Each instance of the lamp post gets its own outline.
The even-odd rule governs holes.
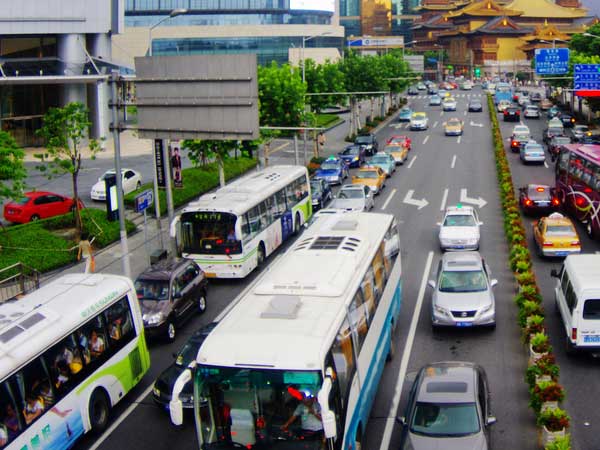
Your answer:
[[[402,49],[402,58],[404,61],[405,52],[405,48],[406,46],[414,44],[418,42],[419,41],[414,40],[412,41],[410,41],[403,44]]]
[[[589,33],[586,32],[586,33],[581,34],[584,36],[591,37],[595,38],[600,39],[600,36]]]
[[[186,14],[189,10],[182,8],[178,8],[172,10],[168,15],[162,18],[156,23],[149,28],[149,44],[148,55],[152,57],[152,30],[161,24],[165,21],[176,16]]]
[[[564,43],[568,43],[568,41],[559,39],[553,39],[550,41],[544,40],[540,40],[540,42],[552,44],[552,47],[553,49],[556,48],[556,41],[562,42]]]
[[[326,32],[315,35],[307,37],[302,37],[302,53],[301,57],[302,71],[302,78],[303,84],[305,81],[305,63],[304,65],[305,45],[306,41],[313,39],[317,37],[323,36],[331,34],[332,33],[328,31]]]

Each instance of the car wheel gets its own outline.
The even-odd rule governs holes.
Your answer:
[[[101,389],[96,389],[91,396],[89,404],[89,420],[92,431],[95,434],[101,434],[106,428],[109,420],[110,410],[110,404],[106,393]]]
[[[260,241],[257,251],[257,267],[259,267],[263,265],[265,261],[265,251],[264,244]]]
[[[207,305],[206,295],[203,291],[198,298],[197,301],[197,308],[199,313],[202,314],[206,311]]]
[[[173,342],[175,340],[177,332],[175,324],[172,320],[169,320],[168,324],[167,325],[167,331],[166,329],[167,334],[167,338],[169,342]]]
[[[35,214],[31,216],[30,221],[33,222],[38,221],[40,218],[41,217],[37,214]]]
[[[392,329],[390,333],[389,342],[389,351],[386,357],[386,361],[392,361],[394,357],[396,352],[395,343],[395,331],[392,323]]]
[[[572,356],[576,354],[576,350],[575,346],[571,341],[568,335],[565,335],[565,352],[568,356]]]

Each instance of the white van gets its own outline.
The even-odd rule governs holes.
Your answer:
[[[554,289],[556,304],[565,327],[566,339],[566,354],[571,354],[579,350],[583,350],[600,354],[600,254],[581,254],[567,256],[560,271],[552,270],[551,275],[558,278]]]

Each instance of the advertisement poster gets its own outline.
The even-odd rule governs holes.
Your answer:
[[[176,188],[183,188],[182,172],[181,149],[179,141],[171,141],[169,148],[169,155],[171,163],[173,186]]]

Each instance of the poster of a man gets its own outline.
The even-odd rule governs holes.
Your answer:
[[[182,171],[182,165],[181,156],[180,145],[178,141],[173,141],[170,146],[172,174],[173,184],[175,188],[183,188]]]

